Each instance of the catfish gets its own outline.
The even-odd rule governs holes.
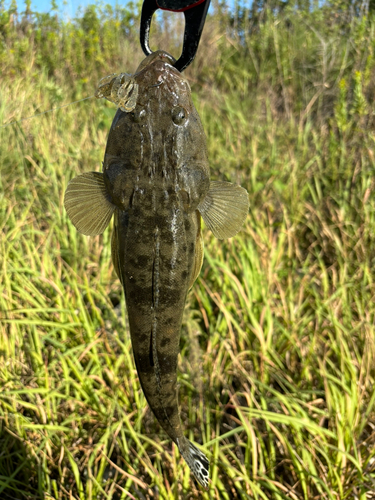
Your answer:
[[[209,168],[205,134],[198,114],[193,104],[189,84],[174,66],[174,58],[164,51],[158,51],[145,58],[134,75],[111,75],[102,81],[97,92],[97,97],[104,97],[119,105],[110,130],[105,152],[102,173],[94,172],[85,173],[71,180],[66,189],[64,203],[68,216],[77,230],[83,234],[92,236],[101,234],[114,216],[111,250],[114,267],[124,289],[134,360],[143,392],[151,409],[161,426],[176,445],[197,480],[206,489],[208,485],[209,462],[205,454],[184,436],[179,414],[177,387],[177,370],[182,318],[187,294],[199,274],[203,259],[203,243],[201,229],[201,218],[218,239],[230,238],[239,231],[248,213],[249,203],[247,190],[230,182],[210,181]]]

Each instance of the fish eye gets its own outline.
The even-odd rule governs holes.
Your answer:
[[[140,109],[136,109],[132,112],[130,113],[132,121],[133,121],[136,123],[140,123],[146,115],[146,113],[145,109],[141,108]]]
[[[186,116],[186,112],[184,108],[179,106],[177,106],[172,109],[172,118],[173,122],[177,125],[181,125],[183,122]]]

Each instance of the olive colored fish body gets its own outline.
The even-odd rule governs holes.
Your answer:
[[[182,433],[177,398],[177,363],[179,350],[181,325],[187,292],[195,278],[196,244],[200,245],[200,216],[196,208],[209,189],[209,169],[203,129],[191,99],[189,85],[167,60],[153,60],[152,71],[147,67],[137,75],[136,79],[141,97],[133,113],[117,112],[109,135],[103,169],[105,183],[118,208],[112,244],[115,265],[125,292],[134,357],[142,388],[151,409],[166,432],[179,447],[182,454],[186,456],[188,444]],[[202,455],[201,460],[202,469],[208,477],[208,460]],[[191,121],[196,129],[193,143]],[[134,147],[139,148],[135,155]]]
[[[113,239],[113,253],[117,252],[116,257],[119,275],[124,287],[134,356],[142,387],[149,404],[162,426],[174,441],[181,435],[178,413],[176,386],[177,359],[179,351],[180,331],[186,296],[193,270],[198,223],[196,215],[189,217],[184,216],[177,195],[169,196],[167,208],[162,206],[155,209],[151,194],[140,196],[138,201],[144,205],[138,209],[136,202],[129,213],[119,212],[115,220],[115,235]]]
[[[66,190],[65,204],[68,214],[77,229],[85,234],[100,234],[108,224],[113,212],[115,217],[112,239],[112,257],[116,271],[124,288],[134,357],[141,385],[150,407],[163,428],[176,444],[200,484],[207,488],[209,462],[203,453],[184,437],[179,415],[177,392],[177,366],[182,318],[187,293],[200,271],[203,255],[203,246],[200,229],[201,214],[208,226],[219,239],[232,236],[240,229],[248,210],[248,197],[244,188],[225,182],[210,182],[205,135],[198,115],[192,102],[189,84],[173,66],[173,58],[160,50],[144,60],[133,77],[127,77],[120,99],[114,91],[114,79],[102,85],[102,93],[132,112],[125,112],[118,110],[111,127],[106,148],[102,174],[92,172],[73,179]],[[131,105],[127,99],[126,89],[130,89]],[[115,89],[122,86],[122,79]]]
[[[125,293],[134,358],[142,388],[149,405],[161,425],[175,443],[179,445],[184,443],[177,402],[177,362],[179,350],[180,331],[186,295],[194,266],[195,243],[198,223],[182,214],[177,196],[170,196],[168,207],[160,207],[156,215],[153,200],[145,200],[146,196],[140,196],[139,201],[145,203],[138,212],[135,204],[136,215],[118,212],[115,222],[112,253],[118,252],[115,258]]]

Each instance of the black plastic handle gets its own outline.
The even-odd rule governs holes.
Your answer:
[[[210,2],[210,0],[199,0],[195,1],[187,0],[159,0],[158,4],[156,0],[144,0],[141,17],[140,34],[140,41],[142,49],[146,55],[150,55],[152,52],[149,46],[149,35],[152,17],[156,10],[160,9],[165,10],[169,10],[175,12],[184,12],[185,20],[185,28],[182,54],[174,65],[181,73],[192,61],[196,54],[203,29]]]

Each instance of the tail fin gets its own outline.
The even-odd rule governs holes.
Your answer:
[[[201,486],[202,486],[206,489],[208,488],[209,468],[209,461],[205,455],[191,442],[185,438],[184,446],[179,447],[180,452],[183,457],[187,463],[194,476]]]

